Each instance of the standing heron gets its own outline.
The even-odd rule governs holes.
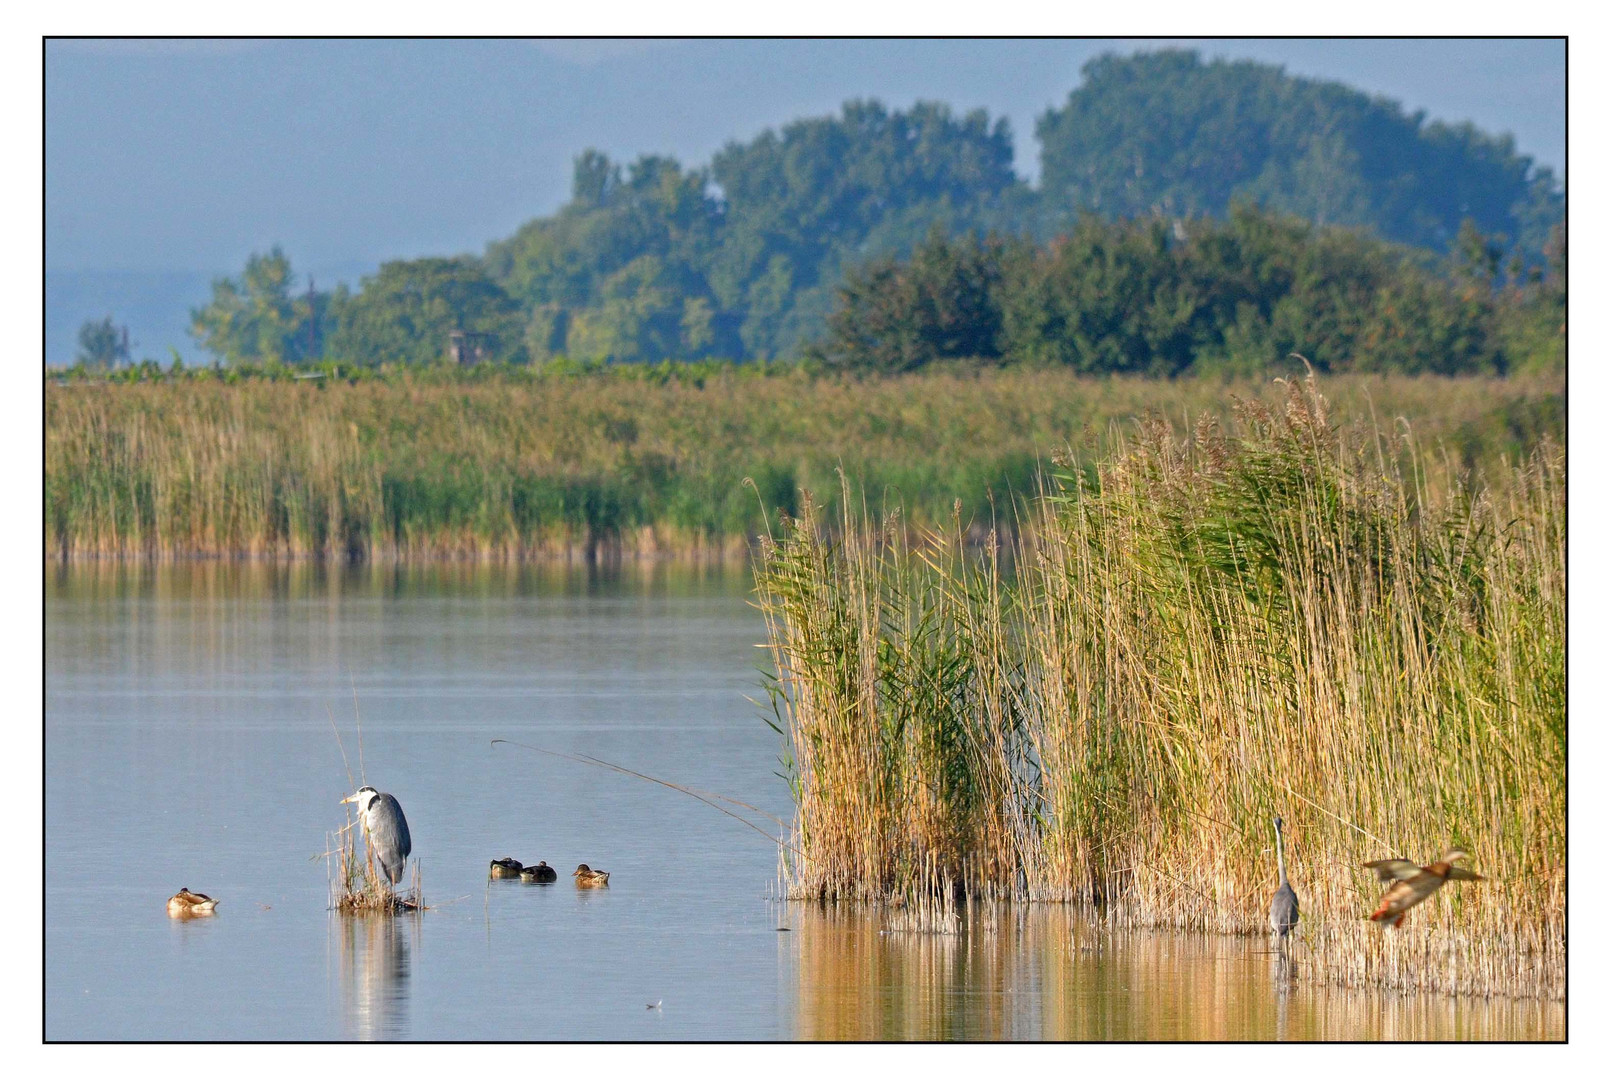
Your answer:
[[[1298,922],[1299,914],[1298,897],[1286,878],[1281,816],[1275,816],[1273,823],[1275,829],[1279,885],[1271,900],[1269,913],[1270,925],[1279,940],[1279,944],[1285,943]]]
[[[368,843],[390,884],[398,884],[403,875],[405,861],[411,851],[412,845],[406,820],[399,803],[391,794],[383,793],[368,785],[340,802],[356,803]]]

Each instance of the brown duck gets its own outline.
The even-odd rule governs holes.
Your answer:
[[[168,913],[171,917],[184,918],[213,914],[218,901],[204,894],[194,893],[183,886],[180,891],[168,900]]]
[[[598,870],[594,870],[582,862],[573,873],[577,886],[581,888],[589,888],[604,887],[608,885],[609,872]]]
[[[1467,856],[1466,852],[1454,848],[1448,850],[1439,860],[1427,866],[1419,866],[1406,859],[1377,860],[1364,863],[1364,867],[1375,870],[1381,883],[1388,883],[1379,906],[1369,917],[1373,922],[1386,922],[1396,928],[1400,927],[1409,910],[1436,892],[1448,881],[1481,881],[1485,879],[1473,872],[1454,866],[1456,861]]]

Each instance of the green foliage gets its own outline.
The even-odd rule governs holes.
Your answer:
[[[531,222],[486,253],[490,274],[540,318],[538,336],[555,341],[558,322],[567,324],[560,339],[569,354],[619,360],[781,356],[819,336],[842,271],[870,257],[906,253],[937,226],[952,234],[987,225],[1014,227],[1019,186],[1011,169],[1012,141],[1006,120],[992,125],[982,110],[958,119],[943,105],[925,104],[892,114],[877,102],[850,102],[839,116],[799,121],[745,143],[729,143],[704,170],[683,171],[673,159],[646,156],[623,168],[592,149],[575,160],[574,199],[555,216]]]
[[[987,244],[972,236],[952,244],[937,227],[906,264],[887,257],[857,270],[839,291],[839,305],[832,316],[825,358],[835,367],[870,369],[888,373],[910,370],[941,359],[996,359],[1003,353],[1001,287],[1006,264],[1016,259],[999,240]]]
[[[295,297],[292,292],[295,279],[290,262],[277,245],[268,255],[251,254],[240,278],[221,278],[214,282],[211,302],[192,311],[191,333],[203,347],[227,364],[253,362],[277,364],[302,362],[321,356],[325,339],[331,328],[333,296],[312,291]]]
[[[1044,249],[1004,240],[947,242],[937,234],[906,263],[885,259],[852,273],[840,292],[824,357],[833,365],[854,370],[895,371],[946,358],[1068,367],[1082,374],[1264,373],[1301,353],[1321,370],[1452,374],[1550,367],[1562,353],[1562,255],[1557,244],[1548,248],[1551,271],[1515,269],[1518,279],[1503,278],[1500,250],[1465,225],[1451,274],[1421,252],[1381,242],[1359,231],[1322,227],[1235,203],[1225,220],[1205,218],[1174,222],[1152,217],[1111,223],[1090,214]]]
[[[101,371],[113,371],[127,364],[130,360],[127,328],[115,324],[112,316],[108,315],[99,320],[88,320],[82,324],[78,334],[78,349],[76,362],[79,367]]]
[[[364,279],[360,293],[334,303],[335,325],[329,355],[340,362],[362,366],[396,363],[430,364],[447,360],[452,330],[476,334],[489,359],[518,360],[525,356],[525,326],[519,304],[484,274],[478,263],[469,259],[432,258],[384,263],[375,276]]]
[[[1505,234],[1526,250],[1539,250],[1563,214],[1563,197],[1550,170],[1517,152],[1511,136],[1488,137],[1469,124],[1452,125],[1403,112],[1395,101],[1365,95],[1341,84],[1287,76],[1282,68],[1247,61],[1203,60],[1193,51],[1165,50],[1126,57],[1106,55],[1085,64],[1081,83],[1062,108],[1049,110],[1039,119],[1043,202],[1053,216],[1087,212],[1109,217],[1220,215],[1234,197],[1317,223],[1372,227],[1384,239],[1445,250],[1468,214],[1487,232]]]

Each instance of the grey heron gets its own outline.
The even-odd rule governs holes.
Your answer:
[[[1280,942],[1287,939],[1298,922],[1299,914],[1298,898],[1287,880],[1285,868],[1281,816],[1275,816],[1273,822],[1276,838],[1279,885],[1271,900],[1269,913],[1270,925]]]
[[[367,841],[390,884],[398,884],[403,876],[405,861],[411,851],[411,840],[406,820],[399,803],[391,794],[383,793],[368,785],[341,801],[345,803],[356,803]]]

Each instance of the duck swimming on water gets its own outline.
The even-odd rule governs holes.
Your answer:
[[[573,874],[578,888],[591,888],[604,887],[608,885],[609,872],[591,869],[587,864],[581,863]]]
[[[503,858],[490,861],[490,879],[512,878],[520,876],[523,869],[521,862],[511,858]]]
[[[1370,921],[1386,923],[1399,929],[1409,910],[1436,892],[1448,881],[1484,881],[1480,875],[1453,865],[1459,859],[1468,856],[1462,849],[1448,849],[1440,859],[1426,867],[1421,867],[1405,859],[1376,860],[1364,863],[1364,867],[1375,870],[1381,883],[1391,883],[1380,899],[1380,905],[1369,917]]]
[[[218,901],[203,894],[191,892],[188,888],[184,887],[168,901],[168,913],[171,917],[184,918],[213,914]]]
[[[543,859],[537,865],[521,868],[520,877],[522,881],[530,883],[553,883],[557,881],[558,876],[555,868],[549,867]]]

